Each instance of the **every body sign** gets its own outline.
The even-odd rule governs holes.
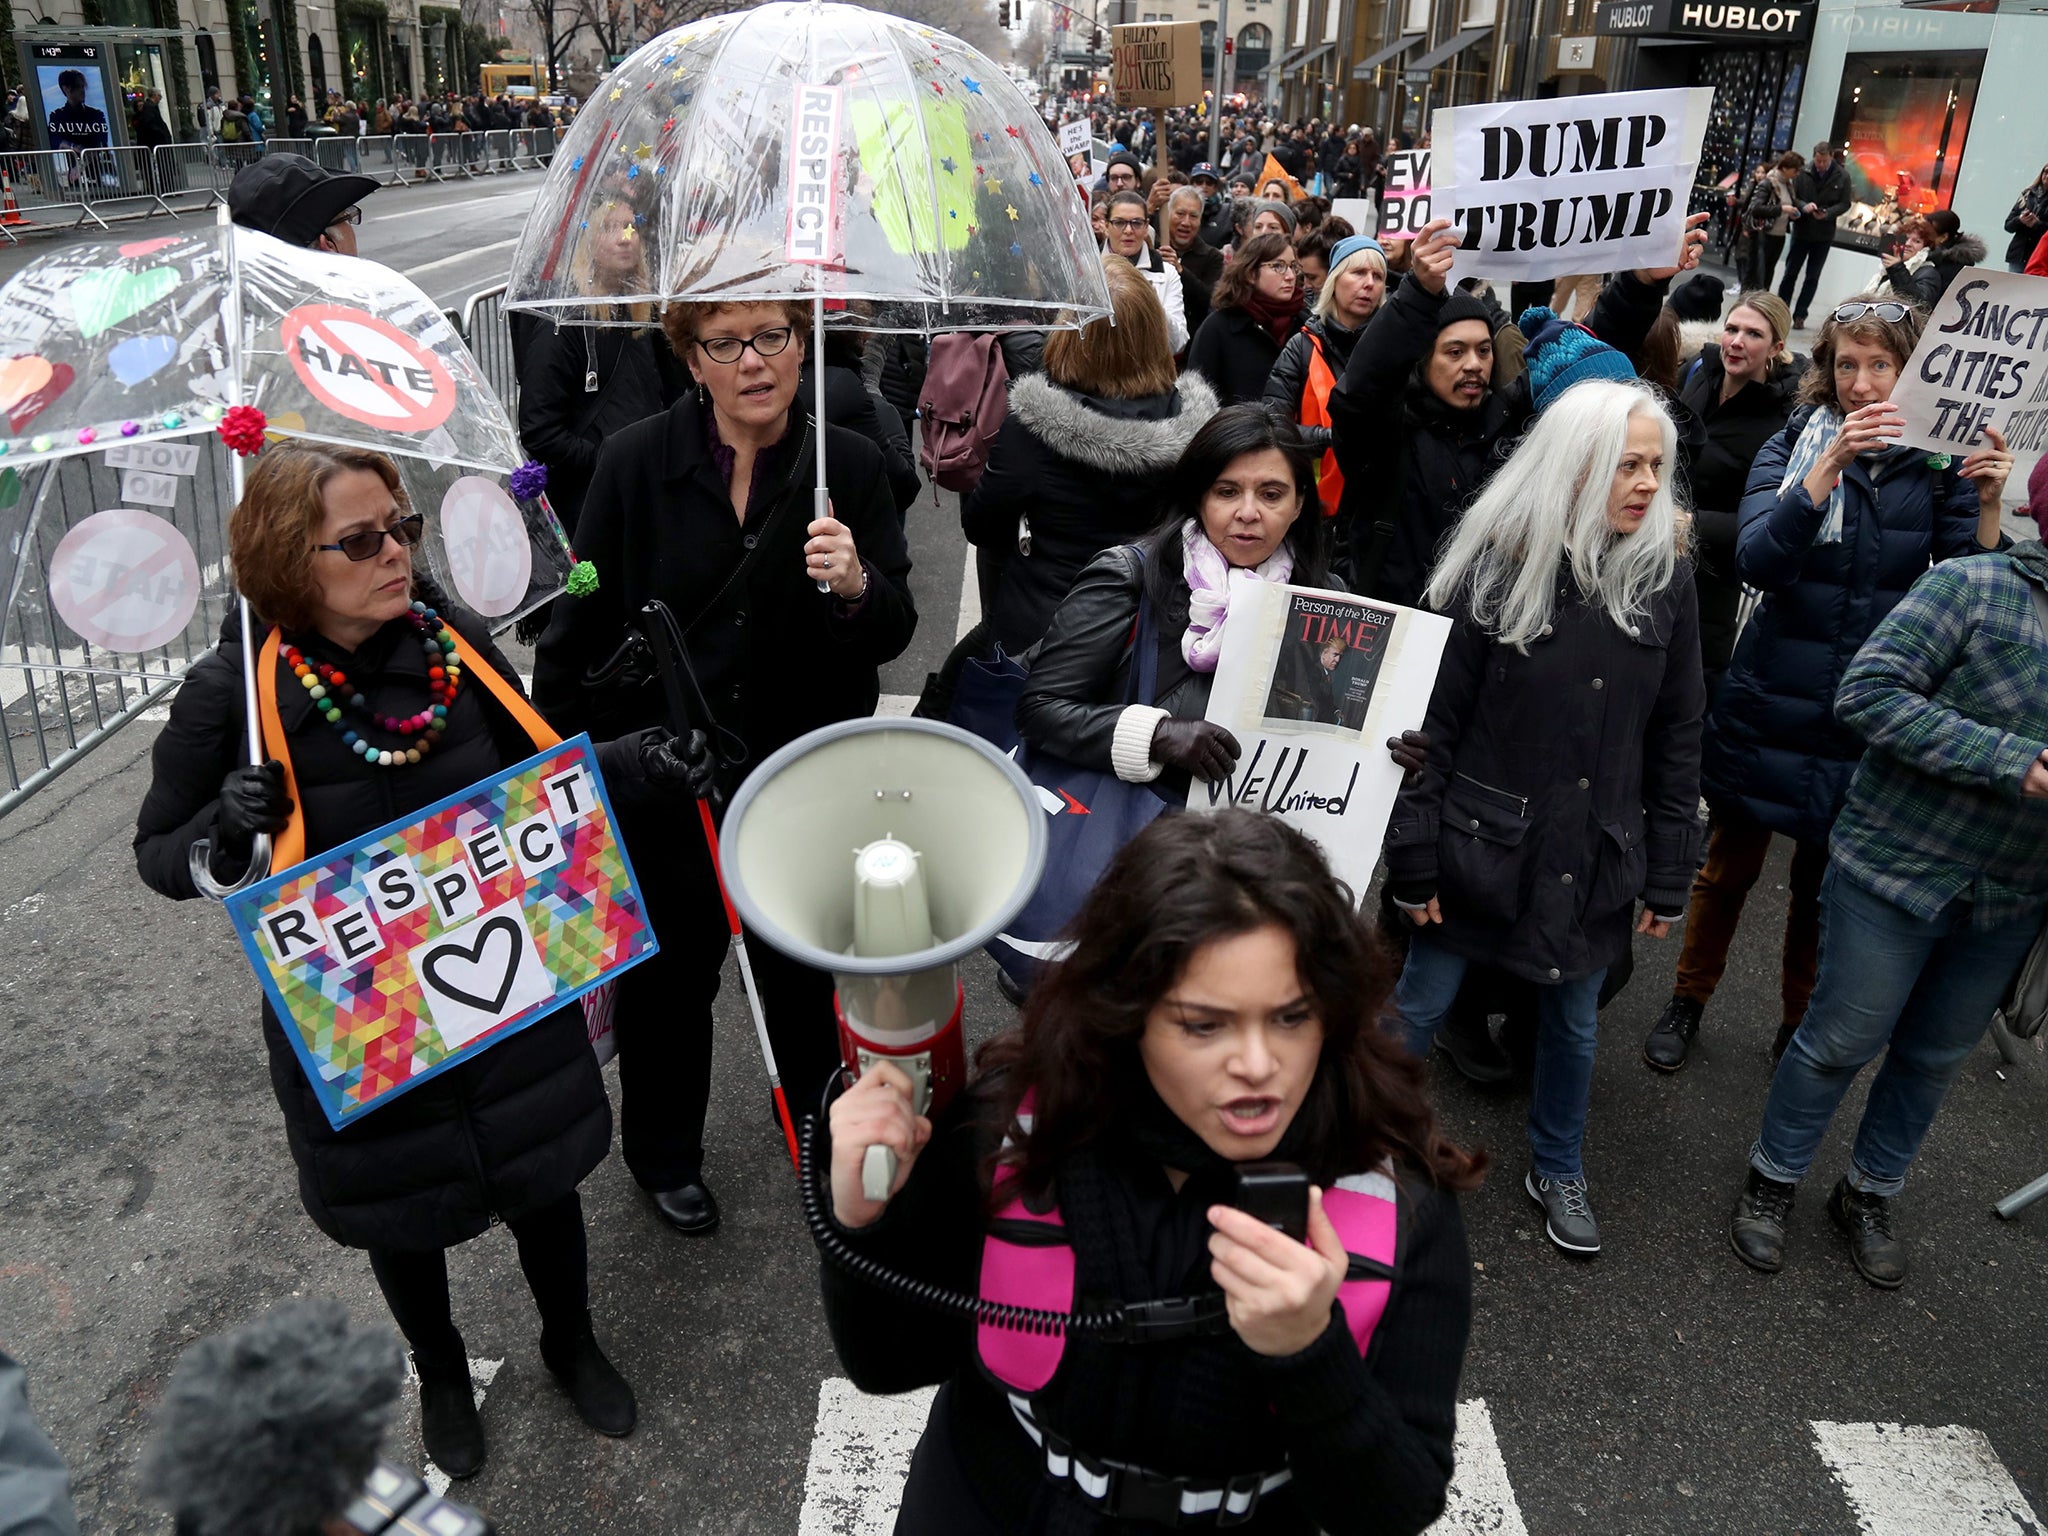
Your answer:
[[[1904,414],[1903,443],[1963,456],[1982,444],[1986,426],[2001,431],[2016,462],[2007,486],[2016,492],[2025,485],[2033,465],[2048,448],[2048,279],[1976,268],[1957,278],[1936,305],[1891,398]]]
[[[228,913],[329,1121],[336,1129],[575,999],[651,955],[658,948],[586,736],[576,737],[432,806],[411,821],[390,824],[230,897]]]
[[[1232,805],[1277,815],[1317,840],[1339,877],[1361,896],[1368,888],[1403,774],[1383,745],[1388,737],[1422,726],[1451,624],[1445,617],[1331,591],[1253,581],[1232,589],[1229,622],[1205,717],[1232,731],[1242,750],[1234,773],[1219,784],[1193,783],[1188,808],[1202,812]]]
[[[1674,264],[1681,251],[1690,190],[1714,93],[1705,87],[1528,100],[1443,109],[1432,113],[1432,213],[1450,219],[1462,238],[1453,275],[1532,279]]]

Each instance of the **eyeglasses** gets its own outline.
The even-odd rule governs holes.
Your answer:
[[[1126,232],[1139,232],[1146,229],[1147,222],[1144,218],[1136,219],[1111,219],[1107,221],[1110,228]]]
[[[331,219],[328,227],[346,226],[360,226],[364,216],[360,206],[353,206],[344,210]]]
[[[340,551],[353,563],[369,560],[381,552],[385,538],[389,536],[402,548],[412,548],[422,540],[425,519],[422,513],[411,513],[401,517],[388,528],[356,530],[333,544],[315,544],[315,551]]]
[[[1885,301],[1881,302],[1852,302],[1843,304],[1834,310],[1832,317],[1835,321],[1846,323],[1860,319],[1867,315],[1873,315],[1880,320],[1891,323],[1903,323],[1910,311],[1910,306],[1898,302]]]
[[[1268,261],[1260,264],[1261,270],[1278,274],[1297,276],[1301,275],[1302,269],[1298,263],[1283,261]]]
[[[712,361],[726,365],[737,364],[745,350],[751,349],[764,359],[778,355],[789,346],[794,333],[791,327],[779,327],[763,331],[751,338],[723,336],[698,341],[697,345]]]

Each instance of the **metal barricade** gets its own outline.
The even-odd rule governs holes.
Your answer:
[[[219,152],[223,146],[203,144],[173,144],[158,146],[152,154],[156,204],[165,212],[175,216],[200,211],[223,202],[234,168],[223,164]]]
[[[537,130],[521,129],[510,132],[512,168],[517,169],[533,169],[541,167],[542,163],[537,147]]]
[[[297,138],[269,137],[260,142],[259,147],[261,153],[265,155],[280,153],[294,153],[310,158],[314,157],[313,147],[316,141],[310,138]]]
[[[221,574],[226,558],[219,508],[230,500],[226,469],[217,455],[205,454],[179,508],[165,513],[190,542],[201,572],[204,597],[181,635],[143,660],[115,656],[62,630],[46,605],[29,605],[0,617],[0,792],[0,817],[16,809],[36,791],[173,691],[189,667],[214,644],[232,600]],[[121,474],[92,455],[73,458],[50,470],[37,517],[18,555],[45,565],[66,531],[99,509],[118,504]]]
[[[11,210],[0,199],[0,230],[12,237],[15,229],[38,224],[56,227],[42,215],[70,214],[69,228],[80,227],[89,220],[104,229],[108,227],[104,213],[121,216],[142,216],[148,207],[121,207],[125,203],[151,204],[156,201],[154,167],[148,147],[126,146],[80,150],[12,151],[0,156],[6,177],[6,195],[14,200]]]
[[[484,133],[483,168],[487,173],[513,169],[513,157],[512,136],[510,130],[489,130]]]
[[[465,304],[459,326],[460,333],[483,374],[503,405],[509,418],[517,420],[519,385],[518,371],[506,312],[502,305],[507,286],[502,283],[472,295]]]

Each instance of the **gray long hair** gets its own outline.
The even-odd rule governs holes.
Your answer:
[[[1672,487],[1677,468],[1676,430],[1661,401],[1642,383],[1594,380],[1573,386],[1545,411],[1459,522],[1431,577],[1423,601],[1442,612],[1463,591],[1476,622],[1502,642],[1524,652],[1552,620],[1557,589],[1556,562],[1567,559],[1576,582],[1622,627],[1646,615],[1649,599],[1672,581],[1685,540]],[[1640,528],[1627,535],[1614,533],[1607,520],[1612,475],[1624,456],[1630,417],[1651,414],[1658,423],[1663,461],[1659,484]]]

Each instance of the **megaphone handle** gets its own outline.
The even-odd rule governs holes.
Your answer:
[[[880,1203],[889,1200],[898,1169],[898,1158],[892,1149],[884,1145],[876,1144],[865,1148],[862,1165],[862,1189],[865,1199]]]

